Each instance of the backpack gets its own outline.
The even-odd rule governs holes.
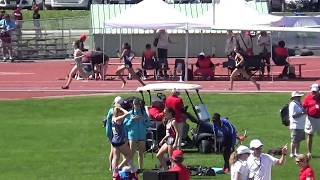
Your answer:
[[[285,104],[280,110],[280,114],[281,120],[283,125],[288,126],[289,126],[290,122],[289,117],[289,104]]]

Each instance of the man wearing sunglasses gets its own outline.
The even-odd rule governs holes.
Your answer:
[[[249,175],[249,179],[252,180],[271,180],[271,172],[272,166],[277,165],[283,165],[285,161],[285,157],[287,153],[288,149],[286,144],[282,149],[282,154],[280,158],[281,159],[278,159],[268,154],[263,153],[262,150],[263,145],[261,141],[257,139],[253,139],[250,143],[250,148],[252,151],[247,161],[250,172]]]

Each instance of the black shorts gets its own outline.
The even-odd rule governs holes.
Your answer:
[[[114,147],[119,147],[125,144],[125,142],[121,142],[119,143],[112,143],[110,144]]]

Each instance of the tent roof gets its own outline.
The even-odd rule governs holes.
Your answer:
[[[136,5],[128,9],[124,12],[115,18],[105,22],[105,27],[126,28],[131,28],[152,29],[173,29],[181,27],[186,27],[190,21],[188,17],[171,7],[166,3],[161,0],[144,0]]]
[[[210,8],[208,12],[194,21],[197,22],[205,27],[213,27],[216,29],[232,29],[243,28],[260,25],[270,26],[271,23],[281,20],[282,16],[276,16],[268,14],[259,13],[256,9],[254,9],[247,4],[244,0],[220,0],[220,2],[215,5],[215,13],[213,13],[213,7]],[[213,14],[215,14],[215,25],[213,25]]]

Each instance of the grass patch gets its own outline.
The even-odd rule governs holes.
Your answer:
[[[95,96],[93,97],[79,97],[56,99],[26,100],[12,101],[0,101],[0,134],[1,138],[0,145],[0,179],[78,179],[110,179],[111,175],[108,171],[107,156],[110,148],[105,136],[105,131],[101,126],[101,122],[106,110],[112,104],[113,96]],[[289,94],[261,94],[214,94],[204,93],[203,98],[208,107],[211,114],[218,112],[227,117],[235,124],[238,130],[247,129],[249,138],[245,143],[247,146],[252,138],[260,138],[265,145],[264,151],[290,142],[289,130],[280,123],[278,109],[288,100]],[[186,153],[186,163],[192,165],[215,166],[220,168],[223,164],[222,154],[210,154]],[[296,179],[298,175],[298,169],[293,160],[288,157],[284,167],[273,167],[273,179]],[[145,168],[151,169],[159,162],[148,153],[145,160]],[[320,155],[319,137],[315,135],[314,146],[314,155]],[[315,158],[311,162],[319,178],[320,161]],[[219,175],[209,179],[230,179],[229,175]],[[301,145],[301,152],[306,152],[305,141]],[[198,180],[199,177],[192,177]],[[187,98],[184,103],[187,104]],[[192,127],[194,124],[189,123]]]

